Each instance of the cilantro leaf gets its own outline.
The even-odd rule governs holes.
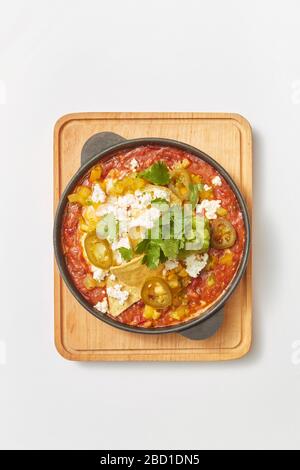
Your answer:
[[[148,239],[144,239],[140,242],[139,242],[135,250],[137,254],[145,253],[147,250],[149,243],[150,245],[150,240]]]
[[[179,240],[171,239],[166,239],[164,240],[159,240],[158,242],[161,249],[166,258],[170,259],[174,259],[177,257],[179,250]]]
[[[160,262],[160,247],[158,244],[154,243],[151,241],[148,246],[147,251],[142,261],[142,263],[147,265],[150,269],[154,269],[157,268]]]
[[[168,169],[164,162],[159,161],[155,163],[148,168],[142,172],[139,173],[139,176],[154,184],[161,185],[165,185],[169,183],[171,178],[170,179],[170,174]]]
[[[122,257],[125,261],[129,261],[132,260],[133,256],[133,252],[132,249],[130,249],[123,247],[121,247],[117,249],[120,253]]]
[[[143,260],[143,264],[146,264],[149,268],[153,269],[157,268],[160,262],[164,262],[168,259],[175,259],[178,255],[181,244],[181,240],[169,239],[154,239],[150,240],[144,240],[139,243],[136,249],[136,253],[145,253]]]

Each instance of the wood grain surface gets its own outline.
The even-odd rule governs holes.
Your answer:
[[[237,359],[246,354],[250,349],[252,334],[252,303],[251,256],[247,271],[235,292],[226,305],[224,323],[218,332],[211,338],[201,341],[192,341],[177,334],[159,335],[146,335],[124,332],[105,324],[88,313],[75,299],[62,281],[55,262],[54,277],[55,342],[58,351],[64,358],[81,361],[211,361]],[[77,113],[62,117],[56,124],[54,134],[54,208],[56,208],[62,191],[80,165],[80,156],[82,147],[86,140],[97,132],[112,131],[126,138],[153,137],[162,137],[174,139],[190,144],[202,150],[223,165],[237,183],[245,197],[251,217],[252,205],[252,139],[251,128],[246,119],[239,115],[226,113]]]

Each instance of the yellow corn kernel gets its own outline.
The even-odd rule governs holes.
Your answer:
[[[137,177],[135,178],[134,179],[134,183],[133,183],[135,191],[136,190],[137,190],[141,189],[145,187],[147,183],[144,179]]]
[[[175,289],[179,287],[180,287],[180,285],[178,279],[173,279],[168,281],[168,285],[169,285],[171,289]]]
[[[87,289],[92,289],[96,287],[97,287],[98,284],[96,280],[89,274],[85,277],[84,282],[84,284]]]
[[[217,214],[218,215],[222,217],[225,217],[228,213],[228,212],[225,208],[221,207],[219,208],[218,208],[216,212]]]
[[[97,181],[101,178],[102,172],[102,167],[100,165],[96,165],[91,171],[91,173],[89,179],[92,183],[93,183]]]
[[[83,217],[87,224],[88,223],[97,223],[99,219],[98,218],[96,215],[95,210],[93,206],[87,206],[83,211]]]
[[[208,277],[207,282],[208,287],[212,287],[214,286],[216,282],[215,276],[212,272]]]
[[[230,250],[226,250],[226,251],[223,256],[219,259],[219,263],[222,265],[231,266],[233,263],[233,254]]]
[[[213,270],[216,265],[217,265],[218,259],[215,255],[210,255],[209,260],[205,268],[206,271],[210,271]]]
[[[91,195],[91,189],[89,187],[85,186],[78,186],[77,190],[76,191],[79,195],[86,199]]]
[[[201,200],[203,200],[207,199],[208,200],[212,200],[214,197],[213,192],[212,190],[208,190],[206,191],[204,190],[200,192],[200,196]]]
[[[157,310],[152,307],[148,305],[146,305],[144,309],[144,313],[143,314],[144,318],[153,320],[157,320],[161,315],[161,313],[157,311]]]
[[[194,184],[198,184],[202,182],[202,180],[200,176],[198,175],[192,174],[191,177],[192,181]]]
[[[178,273],[178,276],[184,278],[188,277],[188,275],[187,271],[183,268],[182,267]]]
[[[69,202],[74,203],[78,203],[82,205],[85,205],[86,201],[86,199],[79,194],[73,193],[75,194],[72,194],[68,195],[68,198]]]
[[[101,188],[105,193],[106,191],[106,186],[105,179],[104,181],[100,181],[99,184]]]
[[[170,316],[174,319],[179,321],[180,320],[185,316],[186,316],[188,312],[188,308],[185,306],[180,306],[173,312],[172,312]]]
[[[124,186],[122,181],[118,181],[114,183],[112,187],[111,187],[109,192],[111,195],[118,196],[122,195],[124,191]]]
[[[176,274],[173,270],[169,272],[167,276],[167,278],[168,280],[177,279],[177,275]]]
[[[90,230],[88,225],[82,222],[83,223],[80,223],[79,227],[81,231],[85,232],[89,232]]]
[[[179,188],[180,194],[183,196],[181,197],[186,197],[187,195],[187,190],[185,186],[183,185]]]

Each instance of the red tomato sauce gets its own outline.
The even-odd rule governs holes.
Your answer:
[[[190,317],[200,309],[209,307],[218,299],[234,278],[242,257],[245,245],[245,229],[242,214],[236,196],[225,180],[221,177],[222,185],[213,187],[214,199],[221,199],[221,207],[227,210],[226,218],[231,222],[237,232],[237,239],[234,246],[230,250],[232,254],[232,259],[230,265],[220,263],[220,259],[224,256],[226,250],[209,249],[208,254],[215,259],[215,265],[209,270],[205,268],[191,283],[187,288],[187,294]],[[103,179],[114,169],[124,175],[132,172],[129,164],[134,157],[139,164],[139,170],[144,170],[157,161],[163,161],[171,170],[176,163],[186,159],[191,163],[188,169],[189,173],[200,176],[204,184],[211,186],[211,180],[220,174],[210,165],[192,154],[174,147],[163,147],[155,145],[147,145],[128,150],[122,150],[116,153],[106,161],[101,161]],[[81,205],[68,203],[66,209],[62,226],[62,241],[67,267],[73,282],[84,298],[93,306],[107,295],[105,288],[98,287],[88,290],[84,284],[84,278],[91,271],[83,256],[78,227],[81,215]],[[160,318],[150,322],[144,318],[143,313],[145,305],[142,300],[129,307],[115,319],[122,323],[144,327],[160,327],[179,323],[170,317],[170,308],[162,310]],[[80,184],[90,186],[89,173],[82,180]],[[209,286],[207,281],[210,275],[214,276],[215,282],[213,286]],[[188,317],[181,321],[187,321]]]

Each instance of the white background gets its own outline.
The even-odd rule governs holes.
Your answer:
[[[296,0],[275,1],[249,0],[190,0],[28,1],[0,0],[0,80],[1,236],[0,367],[0,448],[166,448],[196,449],[225,448],[300,448],[300,341],[299,273],[300,43],[300,3]],[[53,125],[60,115],[80,111],[218,111],[239,112],[250,121],[254,130],[254,315],[254,340],[252,352],[242,360],[229,363],[161,364],[141,363],[72,363],[60,358],[53,345],[52,148]]]

